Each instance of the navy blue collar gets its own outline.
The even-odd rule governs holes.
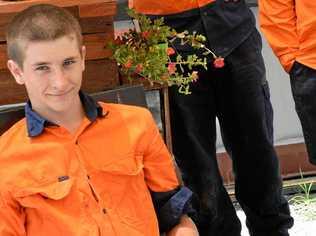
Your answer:
[[[49,121],[42,117],[32,109],[32,106],[30,101],[28,101],[25,106],[25,114],[27,125],[27,129],[29,137],[34,137],[39,136],[47,125],[54,125]],[[102,107],[91,97],[80,91],[79,94],[80,98],[85,114],[90,121],[93,122],[98,118],[96,117],[103,117],[104,115]]]

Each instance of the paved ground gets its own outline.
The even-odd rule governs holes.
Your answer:
[[[292,206],[290,206],[292,215],[294,218],[295,222],[293,227],[290,231],[290,235],[293,236],[316,236],[316,220],[307,220],[303,217],[295,213],[295,211]],[[237,210],[237,213],[242,223],[242,236],[249,236],[249,234],[245,225],[245,216],[242,210]]]

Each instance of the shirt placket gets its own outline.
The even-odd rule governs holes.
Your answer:
[[[83,153],[81,150],[80,145],[81,141],[80,140],[80,135],[78,134],[74,139],[74,146],[75,154],[80,164],[80,167],[82,171],[84,184],[88,185],[89,191],[88,196],[85,200],[85,209],[93,219],[96,224],[98,225],[99,235],[115,235],[109,214],[108,213],[107,209],[103,200],[99,195],[97,190],[93,184],[91,177],[88,172],[85,161],[88,158],[84,158]]]

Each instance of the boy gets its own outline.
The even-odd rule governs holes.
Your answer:
[[[92,236],[101,235],[135,236],[142,235],[159,235],[158,222],[162,233],[167,230],[169,235],[197,235],[194,223],[185,215],[190,209],[191,192],[186,187],[180,187],[176,177],[172,160],[148,111],[144,109],[130,106],[96,103],[88,96],[80,91],[86,49],[82,44],[81,30],[78,22],[71,14],[59,7],[44,4],[30,7],[16,16],[7,28],[8,67],[18,84],[25,85],[29,99],[25,109],[26,118],[18,122],[0,138],[0,236],[27,235],[31,236],[42,235]]]

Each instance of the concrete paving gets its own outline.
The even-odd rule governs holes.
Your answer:
[[[290,206],[292,216],[294,217],[294,227],[289,230],[290,236],[316,236],[316,220],[308,220],[301,216],[296,213],[293,206]],[[246,218],[244,212],[241,210],[237,210],[237,214],[240,219],[242,223],[242,236],[249,236],[249,234],[247,228],[245,224],[245,220]]]

